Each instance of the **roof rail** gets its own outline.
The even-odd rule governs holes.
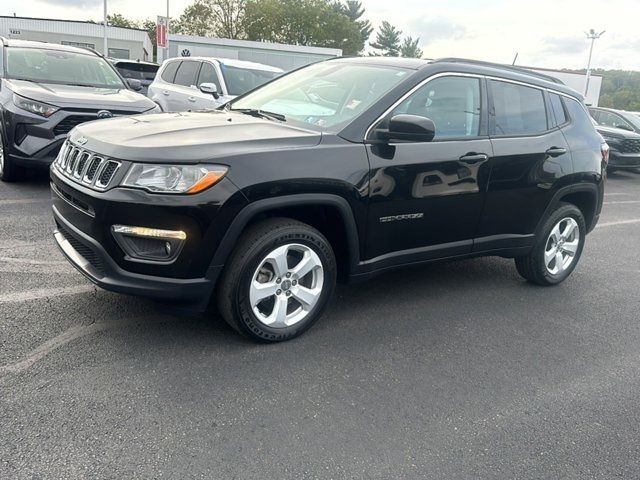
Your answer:
[[[564,82],[555,77],[512,65],[502,64],[476,60],[472,60],[460,58],[451,57],[449,58],[440,58],[433,61],[433,63],[462,63],[474,65],[490,67],[502,69],[522,74],[536,77],[554,83],[564,85]]]

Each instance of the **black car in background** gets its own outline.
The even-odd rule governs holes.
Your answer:
[[[69,131],[81,123],[97,119],[159,111],[159,107],[152,101],[134,90],[142,87],[137,79],[125,82],[112,65],[97,53],[86,49],[46,43],[0,38],[0,178],[4,181],[15,181],[22,177],[26,169],[48,167],[56,156]]]
[[[602,206],[608,147],[595,130],[581,95],[554,79],[513,67],[450,59],[431,62],[404,58],[367,57],[329,60],[298,69],[229,102],[222,110],[155,114],[142,121],[134,117],[82,124],[73,130],[51,169],[56,242],[69,261],[93,282],[109,290],[152,297],[203,310],[213,297],[224,318],[238,331],[260,341],[283,341],[301,334],[320,317],[332,294],[336,280],[361,280],[393,268],[437,260],[492,255],[514,258],[517,271],[528,281],[545,286],[562,283],[577,266],[588,233],[596,226]]]
[[[608,144],[610,148],[610,157],[608,171],[612,172],[618,169],[627,169],[635,170],[640,168],[640,117],[631,112],[617,110],[597,107],[590,107],[589,111],[596,123],[596,129],[601,134]]]
[[[146,96],[148,91],[148,87],[153,81],[159,68],[159,65],[154,63],[137,60],[109,59],[109,60],[116,68],[123,78],[127,80],[134,79],[140,81],[141,85],[140,93]]]

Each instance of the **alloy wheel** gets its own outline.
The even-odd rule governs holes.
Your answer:
[[[273,250],[260,262],[251,279],[249,294],[252,311],[261,323],[273,328],[285,328],[296,324],[301,321],[314,309],[320,298],[323,290],[324,276],[324,269],[321,260],[314,250],[303,244],[286,244]]]
[[[547,271],[552,275],[556,275],[560,274],[569,268],[572,264],[578,251],[580,244],[580,229],[575,219],[571,217],[566,217],[561,220],[553,227],[545,245],[544,260]]]

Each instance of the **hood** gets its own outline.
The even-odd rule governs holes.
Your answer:
[[[55,84],[49,84],[18,80],[6,80],[12,91],[17,94],[30,99],[47,103],[63,108],[80,108],[88,110],[96,110],[105,109],[128,112],[149,110],[156,105],[153,101],[138,93],[124,88],[120,89],[87,87]]]
[[[221,111],[151,114],[116,118],[81,124],[70,133],[71,140],[75,142],[84,137],[79,143],[89,150],[118,159],[146,162],[192,163],[209,161],[213,159],[254,152],[308,147],[316,145],[320,142],[321,134],[282,123],[241,114]]]
[[[598,132],[605,137],[615,138],[620,139],[640,139],[640,134],[630,131],[622,129],[598,125],[594,126]]]

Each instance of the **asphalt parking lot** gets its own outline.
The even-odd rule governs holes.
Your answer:
[[[63,260],[53,243],[47,178],[43,177],[0,188],[0,478],[56,479],[67,478],[296,478],[380,478],[639,478],[640,466],[640,174],[618,173],[610,175],[601,225],[589,236],[581,263],[567,283],[555,288],[534,287],[519,279],[511,260],[492,258],[438,264],[390,273],[364,284],[341,286],[325,318],[301,338],[278,345],[257,345],[245,340],[216,318],[170,316],[153,302],[97,290]]]

